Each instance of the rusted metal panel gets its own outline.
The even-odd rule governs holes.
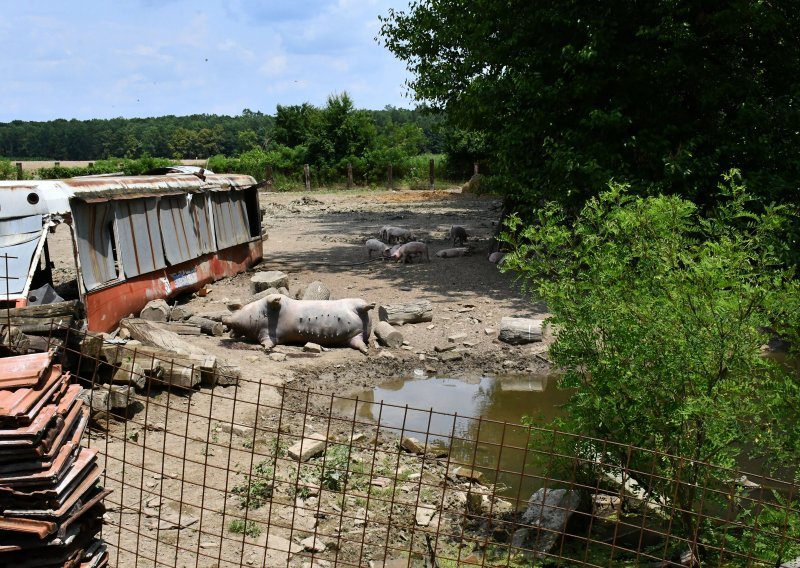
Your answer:
[[[213,218],[214,228],[217,245],[220,249],[228,248],[251,239],[244,195],[242,192],[220,192],[211,194],[211,201],[213,205]]]
[[[120,320],[132,313],[138,314],[149,300],[168,298],[183,292],[196,290],[208,283],[243,272],[262,258],[262,242],[260,238],[234,247],[149,274],[145,274],[86,294],[84,303],[87,316],[88,330],[108,332],[116,328]]]
[[[158,202],[157,198],[144,198],[119,201],[114,203],[116,226],[119,245],[119,257],[125,277],[130,278],[164,268],[166,265],[157,208]],[[165,237],[170,241],[171,235],[166,233]]]
[[[113,249],[115,245],[113,241],[113,233],[110,228],[114,218],[114,206],[110,203],[88,204],[77,202],[73,206],[74,232],[77,245],[80,271],[85,289],[91,290],[117,278],[117,272]]]
[[[210,214],[211,207],[209,204],[210,196],[202,194],[189,195],[190,205],[190,213],[197,231],[199,244],[200,253],[204,254],[213,252],[217,249],[211,223]]]
[[[173,266],[189,260],[199,258],[202,254],[200,249],[198,237],[199,229],[190,213],[187,196],[182,195],[163,198],[159,199],[159,221],[162,234],[168,237],[163,240],[164,250],[167,261]]]
[[[38,385],[46,370],[50,367],[52,361],[53,353],[51,350],[50,352],[10,357],[0,359],[0,389],[6,389],[23,387],[32,388]]]

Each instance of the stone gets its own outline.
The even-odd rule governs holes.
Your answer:
[[[176,512],[167,512],[161,514],[160,518],[153,518],[150,522],[150,528],[154,530],[159,530],[182,529],[190,526],[198,522],[198,517],[185,513],[179,514]]]
[[[463,353],[459,351],[448,351],[450,352],[443,353],[440,358],[442,362],[452,362],[457,361],[463,359]]]
[[[478,345],[479,342],[475,341],[463,341],[463,345],[468,348],[472,348]]]
[[[251,292],[254,294],[270,288],[288,288],[288,275],[280,271],[267,271],[257,273],[251,277]]]
[[[126,385],[100,385],[92,389],[85,389],[80,393],[80,398],[90,405],[92,411],[113,410],[124,411],[135,402],[135,393],[133,387]]]
[[[620,513],[622,509],[622,501],[620,497],[615,495],[598,494],[593,496],[592,500],[593,512],[594,516],[602,518],[608,518]]]
[[[581,497],[578,491],[563,489],[550,489],[542,488],[535,492],[530,498],[526,509],[521,516],[521,522],[532,526],[518,529],[512,535],[512,546],[516,548],[525,549],[525,554],[532,555],[534,559],[542,558],[553,550],[567,528],[568,523],[574,512],[579,509],[581,502]]]
[[[126,385],[131,384],[141,389],[145,388],[147,381],[143,367],[138,363],[130,361],[124,361],[114,372],[112,379],[112,383]]]
[[[396,359],[395,355],[388,351],[383,350],[379,352],[378,356],[383,358],[390,359]]]
[[[310,536],[305,539],[303,539],[300,543],[305,551],[320,553],[326,551],[326,545],[322,540],[315,536]]]
[[[447,338],[449,343],[457,343],[466,339],[467,339],[468,335],[468,334],[461,332],[463,333],[458,333],[451,335]]]
[[[435,328],[436,327],[435,324],[429,324],[426,328],[427,330],[431,330]]]
[[[474,481],[480,483],[483,476],[481,472],[473,469],[462,466],[459,466],[454,469],[452,473],[456,478],[465,479],[470,481]]]
[[[288,455],[292,458],[299,461],[304,462],[324,452],[327,444],[327,440],[324,435],[317,433],[312,434],[295,443],[288,451]]]
[[[221,432],[227,433],[231,433],[238,436],[250,439],[252,439],[254,431],[252,427],[245,426],[240,424],[222,423],[219,428]]]
[[[400,444],[401,448],[411,453],[417,454],[421,454],[425,452],[425,447],[421,444],[419,440],[413,437],[406,436],[402,439]]]
[[[307,286],[300,299],[305,300],[329,300],[331,297],[331,291],[325,284],[319,281],[313,281]]]
[[[304,352],[318,354],[322,353],[322,348],[318,343],[309,342],[304,345],[303,350]]]
[[[444,345],[438,345],[434,347],[434,350],[439,353],[450,351],[455,349],[458,346],[454,343],[450,343],[452,344]]]
[[[278,362],[282,362],[286,360],[287,356],[283,353],[273,352],[274,353],[270,353],[269,357],[271,361]]]
[[[431,507],[425,506],[420,506],[416,508],[415,517],[415,521],[417,525],[422,527],[426,527],[430,525],[432,520],[436,513],[436,509]]]
[[[800,556],[793,560],[787,561],[781,564],[779,568],[800,568]]]

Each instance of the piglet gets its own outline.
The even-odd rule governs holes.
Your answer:
[[[427,245],[425,243],[417,241],[413,241],[402,245],[392,254],[391,258],[397,261],[401,261],[404,263],[410,262],[412,256],[423,256],[430,262]]]

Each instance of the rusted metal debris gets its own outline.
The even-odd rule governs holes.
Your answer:
[[[78,397],[82,387],[69,383],[70,373],[62,373],[61,366],[53,363],[53,351],[45,353],[0,359],[0,565],[27,568],[73,567],[98,568],[108,565],[108,552],[99,536],[104,512],[103,498],[109,493],[99,485],[102,472],[96,458],[96,450],[80,447],[80,441],[88,421],[88,409]]]

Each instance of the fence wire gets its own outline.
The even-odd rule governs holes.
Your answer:
[[[154,355],[117,345],[87,355],[86,335],[55,327],[50,339],[86,390],[92,408],[92,428],[84,443],[98,450],[104,472],[103,486],[114,491],[105,499],[107,511],[102,535],[111,552],[110,566],[206,567],[339,566],[368,567],[431,566],[778,566],[800,555],[800,489],[794,481],[718,467],[649,450],[542,428],[437,412],[435,408],[413,408],[255,382],[243,377],[203,376],[205,386],[192,389],[176,387],[163,378],[181,373],[152,373]],[[123,359],[136,386],[109,384]]]

